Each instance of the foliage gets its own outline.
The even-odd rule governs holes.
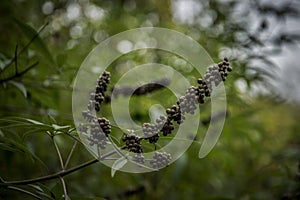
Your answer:
[[[299,199],[300,188],[298,163],[299,155],[299,106],[287,104],[277,96],[268,80],[276,79],[276,67],[269,57],[280,53],[283,46],[292,45],[300,39],[298,34],[276,30],[277,22],[283,26],[286,21],[299,17],[299,2],[285,1],[279,5],[255,1],[201,1],[198,12],[186,21],[176,17],[176,9],[173,5],[181,1],[161,1],[157,0],[141,1],[127,0],[105,1],[67,1],[63,0],[43,1],[30,0],[26,1],[13,0],[0,2],[0,93],[1,97],[0,102],[0,199],[23,199],[28,197],[40,199],[98,199],[105,198],[158,199]],[[182,32],[197,40],[217,62],[227,56],[233,68],[232,74],[225,83],[228,102],[228,113],[224,129],[218,144],[207,158],[199,160],[198,150],[209,122],[209,101],[201,107],[201,127],[193,145],[178,161],[160,171],[143,174],[129,174],[112,170],[97,161],[82,145],[73,124],[71,102],[73,80],[80,65],[87,54],[97,44],[110,36],[126,30],[145,26],[154,26],[168,28]],[[123,56],[109,66],[113,83],[132,66],[145,63],[157,62],[171,66],[195,80],[199,76],[196,72],[188,70],[188,63],[178,62],[179,58],[167,52],[148,50],[144,52],[134,52]],[[131,99],[132,117],[140,122],[149,121],[148,108],[158,102],[167,106],[176,101],[167,90],[159,90],[149,94],[136,96]],[[269,93],[251,95],[254,84],[265,85]],[[103,114],[110,116],[109,105],[103,105]],[[124,163],[122,159],[115,163],[115,170],[121,167]],[[239,83],[247,83],[246,91],[240,90]]]

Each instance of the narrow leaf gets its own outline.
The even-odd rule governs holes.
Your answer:
[[[21,91],[25,98],[27,98],[27,91],[25,87],[22,83],[14,81],[8,81],[9,83],[13,85],[18,89]]]
[[[111,170],[111,177],[115,177],[114,176],[116,172],[117,171],[121,169],[127,162],[127,159],[124,157],[122,157],[120,158],[114,162],[114,163]]]
[[[19,20],[15,19],[15,20],[18,25],[22,30],[24,34],[29,40],[33,40],[33,44],[37,51],[48,63],[49,64],[53,65],[55,63],[53,58],[48,49],[42,40],[39,36],[35,29]]]
[[[61,126],[56,124],[52,124],[52,127],[56,130],[61,130],[70,128],[70,126],[69,125]]]
[[[24,119],[27,121],[33,123],[31,124],[42,125],[47,125],[45,124],[35,120],[29,119]]]

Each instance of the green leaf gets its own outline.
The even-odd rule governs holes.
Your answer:
[[[43,59],[48,62],[49,65],[53,65],[55,64],[54,60],[47,47],[39,36],[35,29],[34,29],[30,26],[17,19],[15,19],[15,20],[18,25],[22,30],[24,35],[30,40],[31,40],[34,38],[33,44],[37,51]]]
[[[58,181],[51,189],[51,196],[55,199],[62,199],[63,193],[63,191],[60,183]]]
[[[48,113],[47,117],[51,124],[52,123],[57,123],[56,119],[51,115],[49,114]]]
[[[114,176],[116,172],[117,171],[121,169],[127,162],[127,158],[122,156],[122,157],[116,160],[112,166],[111,171],[111,177],[115,177]]]
[[[54,195],[49,188],[44,185],[40,183],[36,183],[35,185],[31,184],[28,185],[30,186],[36,190],[36,193],[40,195],[41,196],[45,197],[47,199],[55,199],[51,196],[55,196]]]
[[[70,128],[70,125],[61,126],[56,124],[52,124],[52,127],[56,130],[61,130]]]
[[[5,143],[0,142],[0,149],[6,151],[15,152],[24,153],[18,149],[15,148]]]
[[[28,157],[32,159],[32,161],[37,161],[41,163],[45,168],[47,168],[44,162],[37,156],[30,151],[26,145],[22,144],[22,143],[17,141],[16,139],[12,139],[4,136],[5,137],[0,137],[0,148],[4,150],[15,152],[23,153],[28,156]]]
[[[30,129],[30,130],[25,132],[22,136],[23,140],[25,140],[28,136],[32,134],[37,133],[47,134],[48,135],[44,129],[36,128],[32,128],[34,129]]]
[[[61,53],[56,56],[56,62],[59,67],[60,67],[66,62],[66,58],[68,54],[64,52],[65,53]]]
[[[27,98],[27,91],[25,87],[22,83],[14,81],[8,81],[9,83],[13,85],[18,89],[21,91],[25,98]]]
[[[45,126],[46,124],[40,122],[35,120],[29,119],[24,119],[27,121],[32,123],[32,124]]]
[[[7,64],[9,64],[11,60],[6,58],[6,56],[4,54],[0,53],[0,70],[3,70],[10,65]]]

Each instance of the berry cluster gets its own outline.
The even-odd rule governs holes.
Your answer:
[[[171,119],[168,118],[164,116],[160,116],[160,118],[156,119],[156,124],[144,123],[142,126],[142,130],[145,136],[144,139],[149,140],[149,143],[155,143],[158,141],[159,137],[159,132],[162,132],[164,136],[168,136],[166,135],[171,134],[174,129],[174,126],[171,120]]]
[[[141,141],[143,139],[134,134],[127,134],[129,135],[124,135],[122,139],[123,142],[125,142],[126,146],[127,149],[132,152],[137,153],[142,153],[143,151],[142,152]]]
[[[161,116],[153,123],[145,123],[142,125],[142,129],[144,136],[140,137],[132,133],[123,135],[122,140],[125,144],[125,148],[136,154],[133,158],[135,162],[143,164],[145,160],[141,143],[142,140],[147,140],[151,143],[155,144],[159,140],[160,134],[167,137],[175,128],[173,123],[181,124],[184,122],[186,113],[190,114],[194,114],[199,103],[203,104],[206,97],[210,97],[213,87],[214,86],[218,86],[221,82],[226,80],[228,73],[232,71],[227,58],[223,58],[225,59],[221,62],[208,68],[203,78],[198,80],[198,86],[192,86],[187,89],[185,95],[179,98],[175,105],[172,105],[170,108],[166,109],[166,116]],[[110,122],[104,118],[98,118],[92,114],[92,110],[100,111],[100,105],[108,100],[107,99],[104,94],[107,90],[107,86],[110,81],[110,73],[105,71],[101,75],[98,80],[95,91],[91,93],[87,111],[83,111],[82,114],[85,120],[91,123],[90,128],[90,134],[88,139],[91,145],[97,145],[103,149],[108,142],[107,138],[111,131]],[[132,95],[140,95],[148,93],[170,84],[169,80],[165,78],[160,80],[156,80],[149,84],[140,86],[135,91],[134,87],[130,86],[114,87],[114,94],[117,96],[121,94],[125,96]],[[171,160],[171,154],[164,152],[155,152],[150,164],[154,168],[160,168],[168,165]],[[88,132],[88,127],[81,127],[82,132]]]
[[[144,123],[142,126],[142,130],[145,136],[145,139],[149,140],[150,143],[156,143],[158,141],[159,137],[158,133],[159,131],[158,126],[156,124]]]
[[[101,117],[103,118],[98,118],[98,122],[104,134],[107,136],[110,134],[111,130],[111,128],[109,120],[105,119],[107,118]]]
[[[144,156],[140,153],[138,153],[134,155],[133,160],[133,161],[138,163],[143,164],[145,163],[145,159]]]
[[[199,94],[199,93],[196,87],[192,86],[191,87],[187,89],[185,96],[180,97],[178,101],[177,100],[177,104],[180,108],[183,115],[186,113],[194,114],[195,109],[196,110],[198,102]]]
[[[173,107],[167,109],[166,112],[169,120],[173,120],[174,121],[178,123],[176,124],[181,124],[184,120],[185,118],[181,111],[181,110],[180,106],[176,105],[171,106]]]
[[[111,127],[109,122],[107,119],[103,118],[97,118],[97,116],[92,113],[92,112],[94,108],[97,112],[100,111],[100,107],[101,103],[105,100],[104,95],[104,94],[107,90],[107,85],[109,84],[110,80],[110,73],[105,71],[104,71],[98,79],[96,87],[95,92],[90,93],[90,99],[87,108],[89,109],[87,110],[82,112],[82,116],[86,121],[91,123],[90,126],[90,133],[88,138],[90,146],[96,145],[100,147],[102,149],[104,149],[108,141],[107,138],[111,131]],[[89,128],[86,126],[81,126],[80,131],[86,133],[87,133]]]
[[[229,65],[227,57],[224,60],[216,65],[209,67],[205,74],[203,79],[198,80],[199,87],[192,86],[188,88],[184,96],[181,96],[176,103],[178,105],[174,105],[166,110],[167,117],[161,116],[156,120],[156,124],[144,123],[142,129],[145,136],[144,139],[148,139],[150,143],[156,143],[159,138],[159,131],[165,136],[172,133],[174,126],[172,121],[177,122],[177,124],[181,124],[185,119],[185,113],[193,114],[197,108],[197,103],[204,104],[204,97],[209,97],[211,93],[213,84],[217,86],[222,82],[220,81],[225,81],[228,74],[233,69]]]
[[[171,155],[169,153],[165,152],[155,152],[153,158],[150,162],[151,166],[155,169],[161,168],[166,166],[169,165],[169,164],[171,160]]]
[[[199,99],[199,103],[203,102],[204,104],[204,96],[209,97],[211,93],[213,84],[215,84],[215,86],[217,86],[223,81],[225,81],[228,75],[228,73],[232,71],[232,70],[231,66],[230,66],[227,58],[224,58],[224,60],[216,65],[209,67],[205,74],[203,79],[198,79],[198,83],[199,85],[198,89],[200,97]]]
[[[94,93],[93,91],[90,95],[90,100],[88,106],[89,111],[92,111],[92,109],[95,109],[97,112],[100,111],[100,105],[104,102],[105,98],[104,94],[107,90],[107,86],[110,82],[110,73],[106,71],[104,71],[99,78],[97,82],[96,89]]]
[[[100,111],[100,105],[104,102],[105,98],[104,94],[107,90],[107,85],[109,84],[110,80],[110,73],[106,71],[104,71],[98,79],[95,91],[90,93],[90,99],[87,108],[89,109],[87,110],[82,112],[82,115],[85,120],[89,122],[93,121],[95,117],[92,113],[92,112],[94,108],[97,112]]]
[[[106,137],[107,134],[103,131],[105,130],[108,131],[107,127],[106,129],[102,128],[100,124],[99,125],[99,119],[101,122],[102,118],[100,118],[97,120],[93,120],[92,125],[91,123],[91,127],[90,136],[88,137],[89,143],[90,141],[89,145],[91,146],[96,145],[100,147],[102,149],[104,149],[108,141]],[[109,131],[110,133],[110,128]]]
[[[156,120],[157,125],[160,129],[160,130],[163,134],[163,136],[168,136],[166,135],[171,134],[174,129],[174,126],[171,120],[171,119],[168,118],[164,116],[159,116],[161,117]]]
[[[89,110],[85,111],[82,111],[82,115],[85,120],[89,122],[92,122],[95,118],[96,116],[92,114]]]

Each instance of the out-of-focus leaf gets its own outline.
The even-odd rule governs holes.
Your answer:
[[[7,151],[14,152],[20,152],[18,153],[22,152],[21,153],[23,152],[21,151],[20,150],[10,146],[8,144],[0,142],[0,149]]]
[[[17,141],[14,139],[9,138],[4,136],[5,137],[0,137],[0,148],[4,150],[15,152],[23,153],[28,156],[28,157],[32,159],[32,161],[36,161],[40,162],[43,166],[46,166],[43,161],[29,150],[27,146],[18,141]]]
[[[30,135],[34,133],[46,133],[46,130],[45,130],[38,128],[34,128],[36,129],[31,129],[28,131],[27,131],[22,135],[23,139],[24,140]]]
[[[49,196],[46,194],[45,193],[41,187],[37,185],[30,185],[33,189],[34,187],[35,192],[39,194],[39,195],[47,198],[48,199],[52,199],[51,196]]]
[[[51,123],[55,123],[56,125],[57,121],[56,120],[52,115],[48,114],[47,117],[50,122]]]
[[[66,62],[66,58],[67,54],[65,53],[60,53],[62,54],[58,54],[56,57],[56,62],[59,67],[60,67]]]
[[[41,125],[46,125],[42,123],[35,120],[29,119],[24,119],[27,121],[31,122],[32,124]]]
[[[30,40],[31,40],[35,37],[36,37],[33,42],[33,44],[37,51],[42,57],[44,59],[49,63],[47,64],[53,65],[55,64],[54,60],[47,47],[44,43],[42,39],[37,35],[38,33],[30,26],[24,23],[19,20],[15,19],[15,20],[18,25],[22,30],[24,35]]]
[[[60,183],[58,181],[51,189],[51,196],[55,199],[62,199],[63,193],[63,191]]]
[[[8,81],[9,83],[13,85],[18,89],[21,91],[25,98],[27,98],[27,91],[25,87],[22,83],[14,81]]]
[[[52,127],[56,130],[61,130],[68,129],[71,127],[69,125],[61,126],[56,124],[52,124]]]
[[[44,185],[40,183],[36,183],[35,185],[31,184],[29,186],[33,187],[40,196],[42,196],[47,199],[55,199],[51,196],[55,196],[54,195],[49,188]]]
[[[3,70],[10,65],[7,64],[10,63],[10,59],[7,59],[5,55],[1,53],[0,54],[0,69]]]
[[[115,177],[114,176],[116,172],[117,171],[123,167],[127,162],[127,159],[126,158],[122,156],[122,157],[116,160],[113,165],[111,169],[111,177]]]

